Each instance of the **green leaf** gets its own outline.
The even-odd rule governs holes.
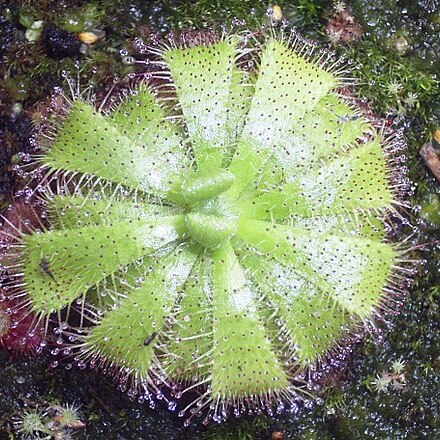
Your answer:
[[[244,198],[239,203],[240,209],[246,212],[248,217],[263,219],[273,218],[278,219],[287,218],[291,215],[296,215],[309,217],[336,214],[347,214],[351,211],[373,209],[378,210],[391,209],[393,201],[393,196],[388,179],[387,170],[384,154],[378,141],[374,141],[357,148],[350,150],[347,154],[332,160],[324,161],[307,173],[297,175],[293,181],[272,190],[261,191],[260,195],[253,198]]]
[[[370,211],[364,212],[353,211],[352,213],[348,213],[310,217],[292,216],[287,223],[299,229],[303,229],[311,233],[316,232],[321,234],[326,233],[334,235],[344,235],[353,238],[358,236],[382,241],[385,234],[383,220],[379,218]]]
[[[148,147],[157,142],[157,138],[158,134],[164,131],[164,126],[171,128],[169,124],[164,124],[164,118],[167,116],[165,112],[156,102],[154,95],[143,85],[137,88],[131,94],[124,98],[114,111],[110,113],[108,120],[121,134],[128,137],[133,141],[143,143]],[[172,138],[181,136],[181,133],[173,133],[173,129],[168,131]]]
[[[197,255],[185,248],[180,248],[178,252],[160,259],[151,265],[144,268],[143,274],[138,268],[138,278],[132,280],[126,279],[123,283],[125,287],[127,297],[118,307],[111,310],[90,331],[83,339],[84,350],[89,356],[103,358],[107,364],[116,365],[135,372],[137,380],[146,380],[149,376],[149,371],[154,355],[154,348],[166,326],[165,319],[170,316],[179,290],[186,280]],[[134,287],[129,287],[131,282]]]
[[[176,89],[177,94],[192,144],[194,153],[199,167],[206,166],[221,166],[225,148],[231,144],[231,132],[235,127],[230,127],[231,119],[239,123],[236,114],[229,118],[230,89],[232,84],[233,73],[235,53],[234,43],[232,39],[226,39],[217,43],[209,45],[200,45],[193,47],[181,49],[170,49],[164,53],[164,58],[171,73]]]
[[[165,123],[152,133],[147,130],[148,144],[133,140],[123,133],[124,129],[118,129],[90,105],[78,100],[74,103],[54,143],[43,160],[44,164],[52,170],[59,170],[89,174],[134,189],[157,195],[166,196],[181,173],[188,167],[189,159],[186,154],[181,138]]]
[[[270,39],[262,52],[258,78],[255,85],[255,91],[242,135],[243,141],[257,143],[254,151],[276,147],[281,142],[283,142],[291,127],[302,118],[305,112],[314,108],[320,98],[326,95],[330,90],[336,86],[337,82],[333,76],[294,53],[286,44],[275,39]]]
[[[49,215],[52,225],[59,229],[66,229],[89,226],[106,225],[121,221],[138,220],[152,220],[159,217],[170,216],[178,213],[178,209],[173,207],[147,203],[134,196],[124,199],[120,196],[112,195],[95,190],[90,192],[87,196],[54,196],[51,200]]]
[[[291,127],[300,121],[307,110],[312,110],[320,99],[338,84],[334,77],[330,74],[295,54],[286,44],[275,39],[270,39],[262,53],[258,78],[255,85],[255,89],[250,108],[236,154],[229,169],[238,176],[234,191],[235,195],[244,188],[255,175],[273,152],[279,150],[279,155],[286,155],[283,146],[290,134]],[[242,172],[244,166],[246,171]]]
[[[273,353],[273,347],[267,336],[262,324],[258,309],[258,299],[252,290],[236,257],[230,244],[226,244],[213,253],[213,352],[212,357],[213,361],[211,385],[214,399],[219,400],[229,396],[235,398],[263,393],[268,389],[279,390],[286,387],[288,383],[288,378],[281,365]]]
[[[197,383],[202,382],[210,375],[212,357],[211,355],[213,342],[212,331],[212,308],[211,304],[212,292],[210,281],[211,277],[212,265],[211,259],[205,256],[200,258],[193,266],[191,273],[182,289],[182,298],[179,304],[179,308],[176,318],[177,323],[167,345],[167,351],[163,358],[164,365],[170,376],[178,379]]]
[[[312,233],[303,229],[252,220],[248,220],[240,222],[237,234],[242,240],[264,253],[270,255],[282,264],[294,267],[302,277],[316,285],[330,295],[334,301],[338,303],[351,314],[358,315],[362,320],[370,315],[379,302],[383,294],[382,290],[390,276],[392,267],[398,256],[390,245],[378,241],[361,238],[351,239],[345,236]]]
[[[272,309],[267,313],[276,314],[278,325],[278,334],[286,327],[289,333],[289,338],[283,352],[287,360],[293,352],[301,365],[308,365],[323,357],[326,352],[333,348],[335,341],[339,340],[344,332],[350,328],[348,314],[324,291],[318,285],[306,280],[297,272],[291,269],[290,265],[283,265],[262,255],[247,252],[241,256],[242,263],[249,272],[254,284],[265,294],[272,305]]]
[[[144,220],[121,222],[112,224],[48,232],[24,237],[23,242],[25,250],[21,257],[24,270],[23,276],[27,293],[30,297],[32,310],[45,315],[61,309],[73,302],[76,298],[84,296],[91,287],[106,277],[138,258],[146,255],[178,239],[183,218],[179,216],[161,218],[153,222]]]

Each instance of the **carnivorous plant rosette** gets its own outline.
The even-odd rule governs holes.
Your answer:
[[[212,42],[201,41],[152,49],[161,70],[152,75],[161,80],[137,87],[108,113],[80,98],[71,101],[67,115],[58,122],[47,150],[38,159],[45,174],[41,184],[51,228],[20,237],[16,259],[23,277],[16,290],[41,323],[58,316],[57,332],[69,340],[77,362],[104,369],[118,377],[122,386],[144,399],[162,398],[168,384],[172,395],[191,395],[181,412],[200,413],[205,409],[218,421],[231,410],[237,415],[245,410],[287,404],[302,387],[295,380],[311,366],[331,355],[347,332],[373,320],[393,290],[393,275],[402,257],[396,247],[386,241],[383,217],[394,209],[399,189],[392,181],[382,135],[337,92],[345,82],[332,58],[323,52],[313,53],[313,46],[297,39],[272,36],[261,42],[229,35]]]

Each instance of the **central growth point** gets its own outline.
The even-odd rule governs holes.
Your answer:
[[[196,174],[192,175],[185,180],[182,186],[182,193],[183,197],[187,203],[188,211],[185,218],[187,232],[192,239],[198,243],[208,248],[214,248],[218,247],[233,235],[236,229],[236,223],[237,215],[231,210],[229,198],[224,194],[231,186],[236,178],[230,171],[219,169],[221,170],[211,170],[202,174]]]

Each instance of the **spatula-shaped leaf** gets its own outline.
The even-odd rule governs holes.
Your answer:
[[[273,356],[273,348],[263,328],[259,312],[258,298],[248,282],[231,246],[225,245],[213,254],[213,339],[212,395],[217,400],[224,399],[226,395],[235,398],[264,393],[267,389],[280,390],[286,387],[288,383],[287,376],[277,358]]]
[[[164,56],[176,87],[177,94],[197,160],[206,166],[214,165],[221,166],[224,150],[231,142],[231,133],[229,129],[228,116],[230,96],[234,65],[235,49],[232,40],[226,39],[215,44],[195,46],[194,48],[169,50]]]
[[[379,143],[375,141],[352,150],[347,154],[332,160],[324,161],[314,167],[308,172],[298,174],[293,181],[273,190],[260,191],[260,195],[253,198],[243,198],[240,205],[250,217],[265,219],[271,218],[280,219],[287,218],[291,214],[309,217],[334,214],[356,210],[374,209],[378,210],[390,208],[393,200],[393,196],[388,179],[385,159]]]
[[[95,110],[92,106],[81,101],[75,101],[65,121],[58,137],[45,157],[43,161],[50,169],[84,173],[99,177],[111,182],[122,184],[130,188],[164,196],[171,189],[172,185],[186,168],[189,162],[182,141],[168,125],[162,124],[154,130],[146,128],[139,139],[133,140],[133,132],[129,120],[126,127],[118,128]]]
[[[178,209],[168,206],[158,205],[136,200],[135,197],[127,197],[127,199],[123,199],[119,197],[111,197],[99,195],[99,198],[94,197],[74,196],[54,196],[51,201],[50,212],[50,217],[53,225],[60,229],[68,229],[96,225],[107,224],[132,220],[153,220],[159,217],[170,216],[177,213]]]
[[[109,225],[104,225],[35,234],[24,238],[25,250],[21,258],[24,268],[24,282],[34,310],[43,314],[49,314],[64,307],[83,295],[95,284],[124,266],[145,255],[177,239],[181,230],[182,217],[165,217],[152,222],[143,220],[120,222]]]
[[[350,328],[348,320],[349,314],[340,306],[324,291],[318,285],[304,279],[299,273],[293,272],[289,265],[284,266],[276,261],[268,259],[260,255],[247,253],[243,258],[243,265],[248,269],[255,284],[265,293],[272,306],[272,313],[276,312],[277,320],[282,322],[282,326],[288,329],[290,338],[285,351],[286,357],[291,356],[292,350],[301,364],[306,365],[315,361],[317,356],[322,356],[326,350],[333,348],[334,341],[339,339],[345,330]]]
[[[319,286],[351,314],[356,314],[363,318],[372,313],[373,309],[378,303],[382,294],[381,289],[389,278],[393,261],[398,257],[390,245],[372,240],[361,238],[354,240],[344,236],[311,233],[303,229],[280,225],[271,225],[253,220],[248,220],[241,223],[238,232],[239,237],[252,246],[271,255],[277,260],[284,264],[289,264],[297,268],[299,273],[308,280]]]
[[[109,311],[101,320],[83,339],[84,349],[88,356],[94,356],[104,358],[107,363],[117,365],[123,368],[127,368],[134,372],[138,380],[144,380],[148,378],[150,366],[154,355],[154,348],[160,334],[166,326],[165,318],[170,315],[178,292],[186,279],[196,258],[190,250],[181,248],[178,252],[163,258],[159,261],[152,261],[151,267],[135,270],[137,277],[133,277],[133,271],[126,276],[123,283],[125,287],[127,298],[119,307]]]
[[[284,43],[272,38],[263,51],[261,57],[261,64],[250,108],[236,154],[232,161],[230,169],[239,176],[234,187],[234,193],[241,191],[251,178],[256,175],[269,156],[273,154],[272,150],[280,150],[280,156],[285,154],[283,147],[293,125],[299,122],[307,110],[312,110],[316,105],[318,100],[329,92],[338,83],[332,75],[293,53]]]

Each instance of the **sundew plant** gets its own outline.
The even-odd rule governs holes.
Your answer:
[[[42,197],[49,226],[33,233],[19,235],[10,252],[11,267],[20,274],[12,281],[16,298],[36,316],[35,323],[50,328],[53,321],[63,355],[72,353],[77,364],[101,369],[117,378],[121,387],[140,400],[164,399],[182,415],[198,415],[219,421],[230,415],[294,407],[306,390],[308,371],[325,363],[349,344],[351,335],[372,324],[399,296],[404,263],[402,248],[386,239],[385,218],[399,206],[401,186],[390,155],[397,141],[383,136],[339,91],[348,84],[345,68],[327,53],[294,35],[272,34],[258,39],[250,34],[205,38],[201,35],[147,48],[155,68],[149,81],[139,84],[116,105],[105,111],[79,96],[69,101],[67,111],[45,135],[49,142],[37,159],[41,177],[37,188]]]

